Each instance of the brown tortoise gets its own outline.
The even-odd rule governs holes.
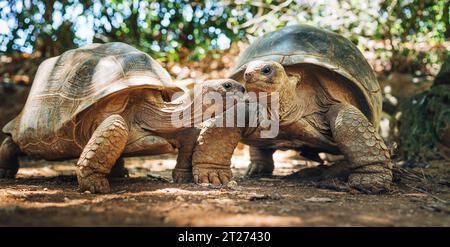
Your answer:
[[[188,90],[172,82],[168,73],[154,60],[146,54],[126,44],[120,43],[108,43],[106,44],[94,44],[68,51],[59,56],[45,60],[39,67],[25,106],[20,114],[2,129],[8,136],[0,146],[0,178],[13,178],[19,169],[18,156],[23,154],[48,160],[59,160],[79,158],[76,171],[80,190],[103,193],[110,190],[107,175],[126,175],[127,172],[120,157],[126,156],[147,155],[166,153],[179,149],[177,163],[172,176],[177,183],[192,180],[192,171],[191,157],[198,133],[197,128],[179,127],[173,121],[173,115],[189,110],[188,118],[181,121],[193,121],[196,111],[190,108],[193,102],[194,90]],[[245,91],[242,85],[231,79],[207,81],[203,83],[198,97],[206,97],[208,92],[217,92],[222,97],[235,97]],[[197,152],[214,157],[214,153],[206,146],[197,148]],[[171,102],[171,97],[178,92],[185,93]],[[226,183],[231,177],[220,175],[221,182]],[[205,168],[205,172],[214,175],[214,169]],[[198,162],[203,163],[202,159],[205,155],[198,155]],[[204,104],[199,109],[203,112],[208,105]]]
[[[236,66],[232,69],[230,77],[244,84],[248,92],[279,93],[279,134],[274,138],[261,138],[260,132],[262,128],[237,128],[233,131],[222,130],[222,144],[218,143],[213,145],[222,145],[221,149],[230,154],[226,158],[230,157],[239,139],[250,146],[251,163],[246,173],[250,176],[271,175],[274,168],[272,155],[276,149],[292,149],[300,151],[303,156],[313,160],[321,161],[317,153],[343,154],[349,164],[351,172],[348,178],[349,185],[362,191],[375,193],[389,190],[392,178],[390,154],[378,132],[381,109],[381,91],[372,69],[356,46],[340,35],[306,25],[293,25],[264,35],[249,46],[240,57]],[[209,140],[219,132],[213,127],[211,131],[206,131],[201,135]],[[208,182],[207,176],[196,176],[196,182]],[[223,160],[221,169],[228,170],[227,163]]]

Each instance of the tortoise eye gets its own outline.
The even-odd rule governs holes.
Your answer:
[[[261,73],[264,75],[268,75],[271,74],[272,70],[269,66],[266,66],[261,69]]]
[[[223,85],[225,89],[230,89],[232,86],[232,84],[228,82],[224,84]]]

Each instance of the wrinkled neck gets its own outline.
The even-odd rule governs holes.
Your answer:
[[[279,113],[280,125],[288,125],[296,121],[301,118],[304,112],[304,108],[305,106],[298,104],[297,95],[297,86],[296,88],[297,82],[295,81],[291,81],[280,88],[279,92]]]
[[[172,101],[168,102],[164,102],[144,101],[140,110],[139,109],[137,121],[140,127],[147,130],[160,133],[165,133],[177,131],[184,128],[188,128],[194,126],[195,121],[202,116],[203,111],[203,107],[195,107],[194,102],[201,102],[202,94],[195,94],[194,90],[190,90]]]

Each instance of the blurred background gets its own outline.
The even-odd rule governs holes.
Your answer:
[[[174,78],[180,80],[189,78],[202,79],[225,77],[228,70],[248,44],[263,34],[284,26],[300,23],[309,24],[339,33],[355,43],[371,64],[383,89],[384,99],[382,123],[382,135],[400,159],[405,160],[407,164],[426,165],[429,159],[450,159],[450,84],[448,75],[450,65],[443,66],[450,52],[449,1],[443,0],[313,0],[294,0],[282,1],[274,0],[230,1],[226,0],[212,1],[165,0],[156,2],[135,0],[91,1],[67,0],[0,0],[0,127],[12,119],[21,109],[40,62],[49,57],[56,56],[69,49],[95,42],[121,41],[134,46],[158,59]]]

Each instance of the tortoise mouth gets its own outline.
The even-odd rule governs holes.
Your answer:
[[[248,82],[246,83],[246,87],[248,92],[253,92],[258,93],[262,92],[269,93],[274,92],[277,90],[272,86],[274,85],[270,85],[264,82],[258,81],[254,81],[256,82]]]

